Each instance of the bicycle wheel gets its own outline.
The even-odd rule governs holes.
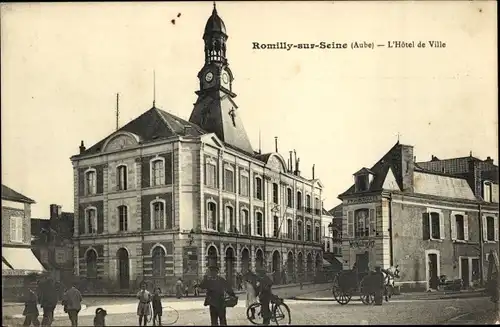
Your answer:
[[[272,321],[276,323],[276,325],[291,325],[291,315],[289,307],[284,303],[283,302],[274,306]]]
[[[260,303],[254,303],[247,308],[246,314],[247,318],[252,324],[257,325],[263,325],[263,321],[261,313],[261,307]]]

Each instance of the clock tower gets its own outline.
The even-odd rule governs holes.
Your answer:
[[[213,11],[206,24],[203,37],[204,43],[205,62],[204,65],[198,74],[199,84],[199,89],[196,93],[198,97],[191,115],[189,121],[196,124],[209,133],[215,133],[221,140],[230,145],[253,155],[254,152],[245,130],[241,119],[238,114],[238,107],[234,101],[236,95],[232,90],[232,85],[234,78],[228,63],[226,55],[226,43],[228,39],[225,25],[221,18],[219,17],[214,3]]]

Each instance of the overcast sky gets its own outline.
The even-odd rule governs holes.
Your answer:
[[[274,136],[279,136],[279,151],[287,159],[289,150],[297,150],[304,176],[311,177],[312,164],[316,164],[316,175],[325,184],[324,199],[327,210],[339,203],[337,195],[349,187],[353,179],[352,174],[364,166],[370,167],[392,147],[400,133],[402,143],[413,145],[417,161],[430,160],[431,154],[444,158],[473,154],[483,159],[490,155],[497,162],[497,77],[496,2],[446,2],[395,3],[373,2],[294,2],[218,3],[217,8],[226,25],[228,33],[227,54],[235,79],[233,85],[240,114],[253,145],[256,150],[261,128],[263,152],[274,151]],[[73,211],[73,177],[70,156],[77,154],[80,140],[88,147],[113,132],[115,127],[115,93],[120,92],[120,123],[124,124],[152,107],[153,70],[156,70],[156,106],[188,120],[196,98],[197,74],[204,61],[202,34],[205,24],[212,11],[212,3],[179,3],[84,3],[1,4],[1,63],[2,183],[34,199],[33,217],[48,216],[50,203],[62,204],[64,211]],[[349,43],[356,40],[386,44],[389,40],[444,41],[447,48],[404,49],[312,50],[253,50],[252,42],[273,43],[279,41],[290,43],[332,41]]]

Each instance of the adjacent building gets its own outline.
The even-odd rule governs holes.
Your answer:
[[[19,295],[26,277],[31,274],[38,274],[44,272],[43,267],[33,253],[31,249],[31,227],[30,223],[31,217],[31,206],[35,201],[2,184],[2,278],[3,298],[17,298]]]
[[[74,212],[63,212],[61,206],[56,204],[51,204],[49,209],[50,215],[48,218],[31,218],[31,242],[32,250],[54,280],[68,286],[73,280],[74,275],[73,238],[74,231],[73,227],[74,219]]]
[[[233,86],[234,75],[229,67],[226,52],[227,33],[225,25],[214,8],[203,33],[205,62],[198,75],[199,83],[198,97],[188,121],[155,106],[88,149],[81,143],[79,154],[71,158],[74,169],[74,198],[75,202],[74,251],[75,272],[89,280],[110,279],[106,284],[122,289],[128,289],[144,279],[169,291],[179,276],[188,282],[204,275],[208,263],[218,265],[222,274],[232,281],[236,273],[261,265],[273,273],[277,283],[312,279],[322,265],[321,204],[323,186],[318,178],[306,178],[301,174],[297,157],[286,160],[278,153],[277,139],[275,152],[265,153],[254,151],[240,116]]]
[[[478,282],[485,277],[490,251],[498,251],[498,213],[498,166],[489,158],[484,160],[471,156],[441,160],[433,156],[430,161],[417,162],[413,152],[413,146],[398,143],[374,165],[369,168],[364,167],[354,174],[354,184],[338,198],[342,200],[343,222],[343,259],[344,269],[352,268],[355,262],[361,271],[379,265],[386,268],[392,265],[399,265],[402,277],[396,282],[403,288],[435,289],[438,285],[438,277],[445,274],[448,279],[462,279],[464,287],[470,286],[471,282]]]

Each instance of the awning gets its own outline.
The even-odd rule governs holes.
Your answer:
[[[2,270],[12,270],[8,265],[3,262],[2,263]]]
[[[39,261],[32,252],[30,248],[22,248],[2,247],[2,257],[10,266],[14,268],[11,273],[18,275],[18,274],[23,275],[35,272],[36,273],[44,272],[45,270]],[[4,271],[1,272],[4,274]]]
[[[323,260],[323,267],[331,266],[331,263],[324,259]]]

